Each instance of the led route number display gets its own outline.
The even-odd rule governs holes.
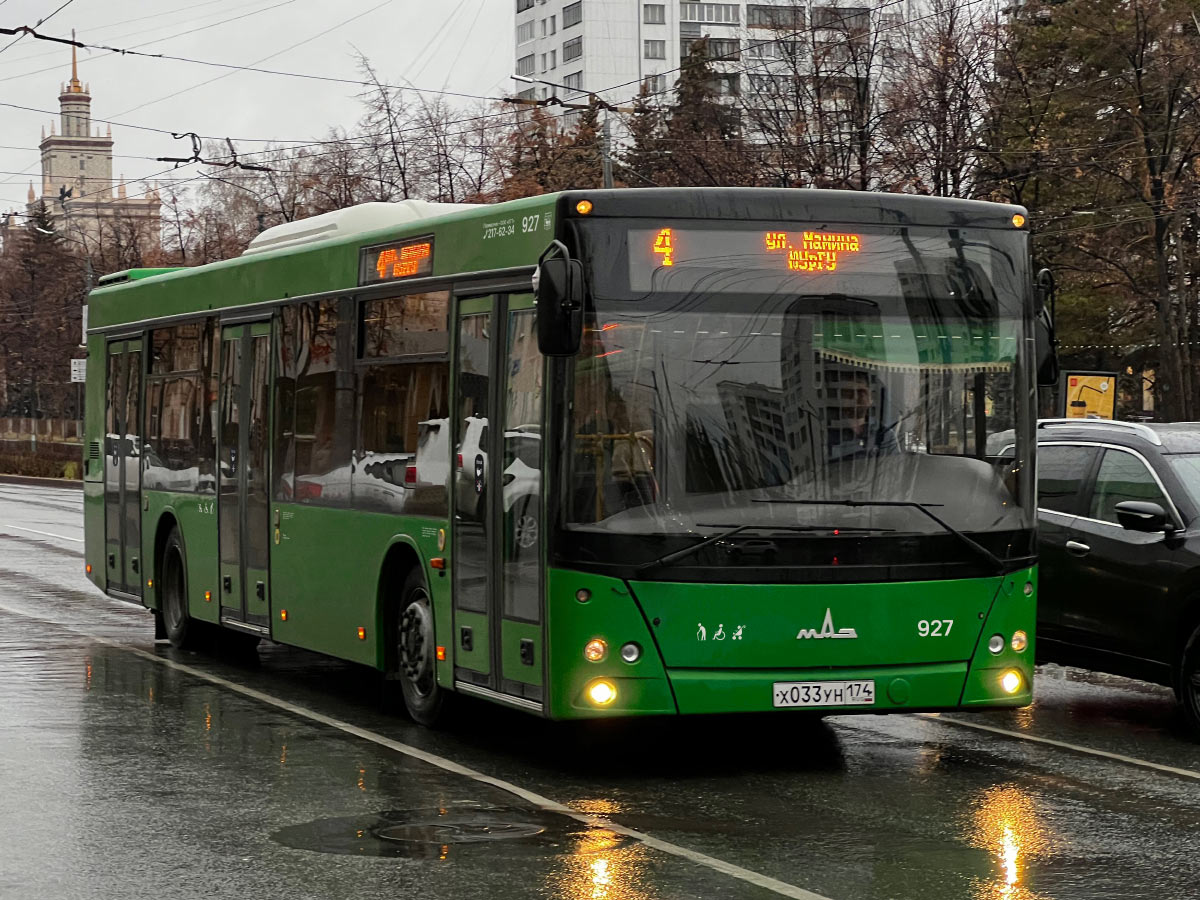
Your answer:
[[[797,233],[789,233],[785,231],[767,231],[763,238],[763,249],[769,254],[778,254],[785,261],[788,270],[802,273],[835,272],[846,256],[859,253],[861,246],[861,238],[859,234],[818,231],[804,231]],[[687,254],[687,247],[680,244],[679,237],[673,228],[661,228],[654,234],[652,253],[661,266],[675,266],[678,251]]]
[[[373,246],[361,249],[360,262],[359,285],[366,285],[416,277],[431,275],[433,270],[433,238],[421,239]]]

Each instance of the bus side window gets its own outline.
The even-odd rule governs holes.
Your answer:
[[[424,293],[366,301],[360,305],[360,359],[356,372],[358,430],[352,483],[354,507],[439,517],[447,516],[450,474],[450,428],[448,402],[449,291],[430,291]]]

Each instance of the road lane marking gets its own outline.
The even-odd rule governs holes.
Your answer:
[[[1073,744],[1069,742],[1014,731],[994,726],[971,722],[938,714],[923,713],[918,715],[924,718],[957,726],[986,732],[1063,749],[1082,754],[1089,755],[1200,781],[1200,772],[1193,770],[1176,767],[1089,747]]]
[[[666,854],[677,857],[779,895],[797,900],[832,900],[827,897],[691,849],[649,835],[600,816],[580,812],[513,783],[484,773],[425,750],[386,737],[378,733],[332,717],[187,665],[132,646],[58,623],[50,623],[95,642],[171,668],[261,703],[389,749],[450,773],[462,776],[513,795],[541,809],[559,814],[591,827],[602,828],[627,837]],[[39,617],[0,604],[0,610],[25,618],[43,622]]]
[[[66,536],[32,529],[5,523],[0,528],[18,530],[53,538],[70,541],[77,543],[84,543],[84,539],[75,538]]]

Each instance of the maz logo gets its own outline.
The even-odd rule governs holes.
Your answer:
[[[827,608],[823,624],[820,630],[812,629],[801,629],[797,635],[797,639],[823,639],[827,638],[838,639],[857,639],[857,631],[853,628],[843,628],[835,631],[832,620],[831,609]]]

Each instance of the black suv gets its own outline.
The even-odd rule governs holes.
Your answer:
[[[1174,687],[1190,727],[1200,736],[1200,423],[1144,424],[1102,420],[1054,419],[1038,423],[1038,502],[1040,575],[1037,646],[1038,661],[1052,661],[1156,682]]]

